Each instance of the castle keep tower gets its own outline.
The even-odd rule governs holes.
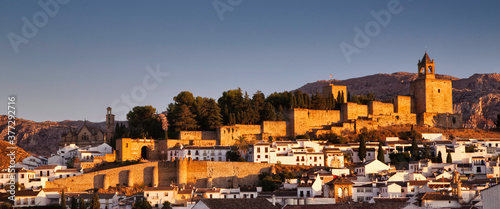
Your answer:
[[[347,103],[347,87],[345,86],[329,84],[328,86],[323,87],[323,96],[327,98],[332,95],[334,99],[337,100],[339,96],[339,95],[343,95],[343,103]]]
[[[429,58],[429,57],[426,51],[422,59],[418,61],[418,78],[410,84],[410,94],[412,97],[412,102],[415,108],[415,112],[417,115],[417,124],[422,125],[437,126],[449,128],[456,128],[461,127],[462,119],[460,114],[453,114],[452,80],[435,79],[435,62]]]
[[[115,125],[115,119],[114,121],[115,115],[111,113],[112,108],[110,107],[107,108],[106,121],[106,139],[107,143],[109,143],[111,139],[114,135]]]
[[[418,63],[418,77],[410,86],[410,94],[415,97],[415,101],[416,113],[419,114],[426,112],[433,113],[453,113],[452,88],[452,84],[451,80],[435,79],[435,65],[434,60],[431,60],[426,52],[423,58]]]

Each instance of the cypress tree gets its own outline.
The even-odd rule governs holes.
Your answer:
[[[365,136],[364,134],[360,134],[359,137],[359,143],[358,156],[361,161],[366,158],[366,143]]]
[[[77,200],[74,196],[72,197],[71,198],[71,209],[78,209],[78,204]]]
[[[412,141],[411,154],[412,159],[416,161],[417,159],[418,161],[419,155],[418,146],[416,140],[417,139],[413,139]]]
[[[442,163],[443,161],[442,160],[442,156],[441,151],[439,151],[437,157],[436,162],[438,163]]]
[[[99,197],[97,193],[94,193],[91,204],[91,209],[100,209],[100,206]]]
[[[61,207],[64,209],[66,209],[66,198],[64,192],[64,190],[63,190],[60,198],[61,200]]]
[[[452,161],[452,158],[450,152],[448,152],[447,156],[446,163],[450,163],[451,165]]]
[[[382,145],[382,141],[380,141],[379,144],[378,150],[377,159],[382,162],[385,163],[385,159],[384,152]]]
[[[85,200],[82,198],[80,198],[79,201],[79,209],[87,209],[87,206]]]

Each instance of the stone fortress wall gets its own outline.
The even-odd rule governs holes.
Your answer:
[[[143,185],[148,186],[158,186],[160,187],[173,185],[184,186],[195,186],[198,188],[209,188],[214,187],[227,188],[247,185],[256,185],[258,181],[258,174],[266,172],[270,173],[274,172],[273,164],[263,163],[231,162],[193,161],[189,160],[177,160],[175,161],[153,162],[143,163],[93,172],[71,177],[54,180],[46,183],[46,188],[66,188],[69,192],[85,191],[96,188],[101,188],[106,189],[110,187],[123,186]]]
[[[410,84],[410,96],[396,96],[390,104],[378,101],[372,101],[365,105],[347,102],[347,87],[330,84],[323,88],[323,95],[336,97],[343,94],[345,99],[340,110],[315,110],[296,108],[284,111],[285,121],[265,121],[260,125],[237,125],[223,126],[214,131],[181,131],[178,139],[170,139],[159,141],[154,146],[150,144],[139,145],[142,147],[146,146],[151,150],[149,154],[154,153],[161,154],[161,150],[178,145],[210,146],[219,145],[231,146],[235,144],[240,137],[245,137],[248,141],[277,140],[282,138],[293,139],[299,135],[317,136],[330,133],[341,134],[345,131],[353,131],[357,132],[364,128],[373,129],[383,126],[414,124],[444,128],[462,128],[462,119],[461,114],[454,114],[453,109],[451,81],[447,80],[435,79],[434,61],[425,53],[423,60],[418,62],[419,74],[418,78]],[[133,146],[127,151],[123,151],[125,158],[118,157],[118,160],[127,159],[131,157],[137,159],[139,148]],[[125,148],[122,144],[117,142],[117,147]]]

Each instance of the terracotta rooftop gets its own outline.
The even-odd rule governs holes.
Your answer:
[[[16,191],[16,192],[15,196],[18,197],[30,197],[37,196],[39,193],[39,191],[23,190],[19,191]]]
[[[418,180],[410,180],[409,183],[410,186],[422,186],[427,184],[429,182],[425,180],[426,181]]]
[[[75,169],[59,169],[61,170],[57,170],[56,173],[73,173],[80,172],[79,170]]]
[[[331,181],[325,184],[331,185],[338,184],[354,184],[354,183],[347,179],[343,177],[338,177],[336,178]]]
[[[59,165],[44,165],[40,166],[37,167],[33,169],[36,169],[34,170],[47,169],[54,169]]]
[[[174,190],[174,187],[147,187],[149,188],[145,188],[144,191],[170,191]]]
[[[422,196],[421,200],[457,200],[457,199],[451,196],[442,194],[438,192],[432,192],[430,193],[426,193]]]

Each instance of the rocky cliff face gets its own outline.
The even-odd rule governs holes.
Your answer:
[[[458,113],[462,113],[464,118],[464,126],[467,128],[490,128],[494,126],[493,121],[496,120],[496,116],[500,113],[500,74],[477,74],[465,79],[460,79],[445,75],[435,75],[439,79],[447,79],[452,80],[454,109]],[[345,85],[350,93],[354,95],[366,94],[371,92],[375,95],[377,100],[385,102],[391,102],[391,99],[398,95],[409,95],[410,82],[416,79],[418,75],[414,73],[399,72],[391,74],[379,74],[344,80],[335,80],[325,81],[325,80],[309,83],[297,89],[310,94],[322,91],[322,87],[331,83],[338,85]]]
[[[84,122],[82,121],[71,121],[53,122],[49,121],[45,122],[36,122],[17,118],[15,126],[17,141],[17,146],[18,146],[29,152],[40,155],[49,156],[57,150],[62,134],[67,132],[71,128],[78,130],[80,129]],[[2,115],[0,118],[0,138],[6,140],[7,138],[7,125],[8,117]],[[87,125],[100,128],[104,130],[105,126],[105,122],[97,123],[87,122]]]

